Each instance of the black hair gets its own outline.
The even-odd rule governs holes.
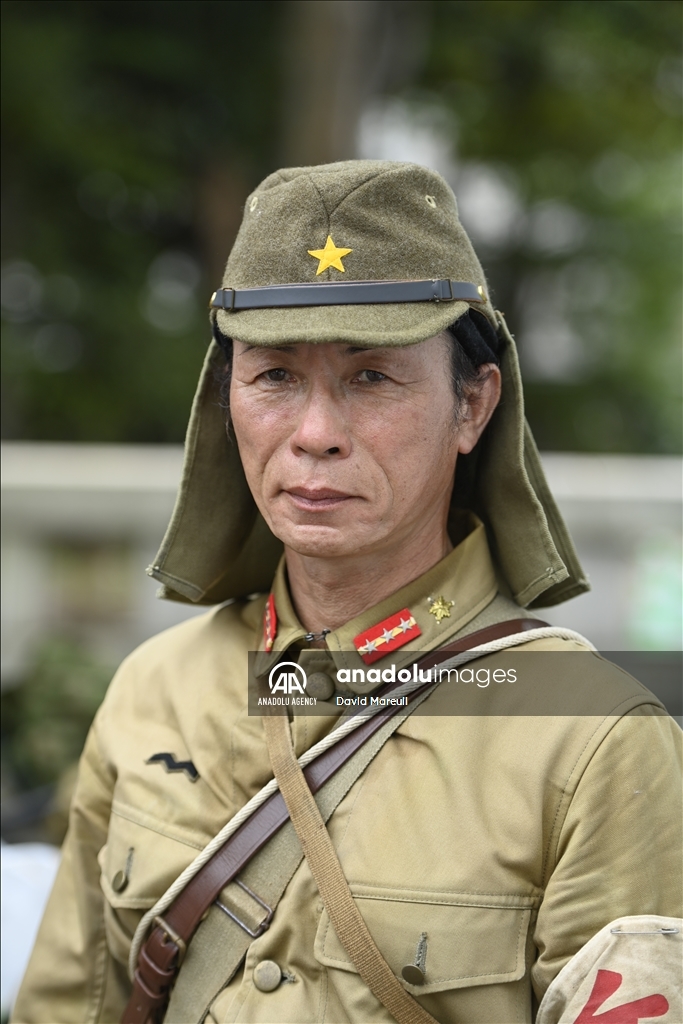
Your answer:
[[[451,379],[457,409],[485,382],[489,374],[480,370],[483,364],[499,364],[500,341],[494,328],[486,316],[478,311],[470,309],[446,330],[453,342],[451,352]],[[212,316],[212,333],[226,361],[217,365],[215,374],[220,396],[220,404],[229,418],[229,402],[232,368],[233,340],[223,334],[216,322],[216,318]]]
[[[486,316],[475,310],[470,309],[446,330],[453,341],[451,352],[451,380],[456,402],[456,413],[474,392],[480,388],[488,378],[490,372],[482,372],[481,367],[485,364],[499,364],[500,341],[495,330]]]
[[[220,407],[226,412],[226,422],[230,422],[230,391],[232,374],[233,352],[233,340],[222,333],[216,321],[216,316],[211,316],[211,322],[213,339],[218,345],[224,359],[217,359],[214,365],[214,379],[218,388]]]

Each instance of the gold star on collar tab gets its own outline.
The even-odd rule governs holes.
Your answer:
[[[319,260],[319,265],[316,271],[316,277],[329,267],[333,267],[342,272],[346,272],[341,259],[353,251],[351,248],[340,248],[336,246],[329,234],[324,249],[314,250],[308,250],[309,255]]]
[[[441,595],[435,598],[429,598],[430,604],[429,613],[435,616],[438,624],[441,624],[442,620],[447,617],[450,617],[450,610],[454,605],[454,601],[448,601]]]

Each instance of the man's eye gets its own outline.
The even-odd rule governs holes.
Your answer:
[[[372,370],[364,370],[357,376],[362,382],[373,383],[377,383],[387,379],[386,375],[378,371]]]
[[[288,375],[286,370],[282,368],[276,368],[271,370],[266,371],[263,376],[268,382],[282,382],[286,380]]]

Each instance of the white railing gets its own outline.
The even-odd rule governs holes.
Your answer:
[[[111,660],[116,660],[147,637],[197,611],[190,606],[155,600],[156,586],[143,571],[154,555],[169,518],[182,465],[181,446],[67,444],[11,442],[2,444],[2,575],[3,679],[10,683],[19,677],[36,643],[46,632],[74,626]],[[585,632],[601,649],[680,648],[681,595],[678,575],[681,559],[682,460],[676,457],[547,453],[542,456],[549,482],[564,514],[594,588],[591,593],[543,614],[548,620]]]

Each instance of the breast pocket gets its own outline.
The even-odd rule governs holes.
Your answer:
[[[505,1021],[509,1023],[530,1019],[530,997],[525,979],[528,956],[529,925],[538,897],[522,895],[482,896],[468,894],[419,892],[357,885],[351,887],[358,907],[374,940],[392,970],[414,996],[439,1019],[454,1021]],[[338,939],[327,914],[323,911],[316,935],[315,956],[320,963],[331,969],[331,982],[344,1004],[346,987],[350,994],[357,984],[350,978],[358,973]]]
[[[105,899],[104,904],[105,923],[108,947],[113,957],[123,964],[127,963],[132,937],[143,914],[152,907],[189,863],[193,860],[203,845],[199,837],[168,834],[169,827],[138,812],[114,808],[111,817],[107,844],[101,850],[98,858],[101,870],[100,883]]]

